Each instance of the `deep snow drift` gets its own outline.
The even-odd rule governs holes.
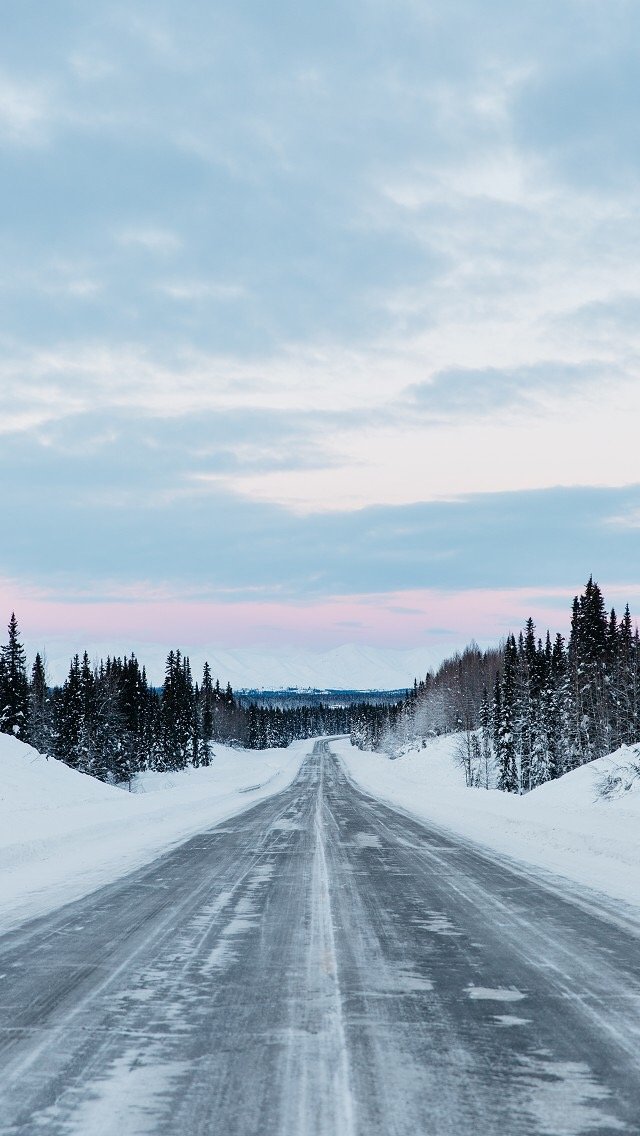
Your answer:
[[[640,908],[640,780],[611,800],[598,797],[598,782],[606,772],[638,757],[638,747],[626,748],[580,768],[519,797],[493,790],[466,787],[463,771],[455,760],[460,735],[449,735],[427,741],[426,748],[414,749],[391,761],[386,756],[358,750],[345,740],[332,743],[332,748],[341,756],[351,777],[365,790],[420,817],[481,844],[507,857],[558,875]]]
[[[0,734],[0,927],[5,931],[27,919],[54,909],[150,861],[180,841],[250,807],[254,803],[286,787],[293,779],[311,745],[308,741],[295,743],[286,750],[249,751],[217,745],[212,766],[170,774],[148,773],[137,776],[134,791],[111,787],[38,754],[34,749],[5,734]]]

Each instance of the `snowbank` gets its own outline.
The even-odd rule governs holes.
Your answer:
[[[0,734],[0,928],[4,930],[77,898],[150,861],[181,841],[245,809],[291,784],[311,743],[298,741],[286,750],[248,751],[216,745],[213,766],[169,774],[146,773],[137,777],[133,793],[105,785],[41,754],[8,735]]]
[[[454,757],[459,737],[450,735],[428,741],[426,748],[414,750],[393,761],[384,756],[359,751],[344,740],[332,743],[332,748],[341,756],[351,777],[367,791],[422,818],[479,843],[502,856],[553,873],[640,908],[640,781],[608,801],[598,797],[597,786],[602,775],[616,766],[626,766],[638,750],[624,747],[614,754],[580,768],[519,798],[496,790],[468,789]]]

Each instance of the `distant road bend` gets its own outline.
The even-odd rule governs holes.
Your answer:
[[[317,743],[289,789],[179,847],[150,866],[0,939],[0,1133],[40,1136],[219,1136],[572,1136],[640,1132],[640,939],[632,926],[527,876],[372,799],[351,784],[326,741]]]

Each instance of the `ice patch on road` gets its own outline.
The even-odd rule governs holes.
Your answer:
[[[425,917],[417,921],[419,926],[432,933],[450,937],[457,937],[460,933],[455,928],[453,924],[450,920],[444,913],[434,912],[426,912]]]
[[[221,931],[218,941],[200,968],[200,973],[205,977],[210,977],[214,972],[224,970],[238,958],[237,939],[255,927],[258,920],[258,916],[254,893],[269,880],[273,872],[273,864],[259,864],[255,869],[246,884],[246,893],[237,899],[231,918]]]
[[[398,992],[405,993],[418,993],[433,990],[433,983],[427,977],[405,971],[401,973],[399,981]]]
[[[284,817],[276,821],[274,821],[270,827],[270,831],[301,831],[301,825],[294,820]]]
[[[233,918],[224,930],[224,937],[233,938],[243,934],[254,926],[256,921],[255,917],[239,916]]]
[[[467,990],[468,997],[472,1000],[481,1000],[505,1002],[516,1002],[525,999],[527,996],[516,989],[510,988],[496,988],[469,986]]]
[[[406,995],[418,994],[433,990],[433,983],[428,977],[416,973],[413,969],[401,968],[393,976],[388,974],[384,985],[366,989],[367,997],[376,998],[400,997]]]
[[[116,1059],[103,1077],[88,1087],[74,1088],[58,1102],[32,1118],[45,1131],[67,1133],[71,1136],[142,1136],[158,1131],[158,1126],[167,1108],[176,1081],[189,1070],[186,1062],[163,1062],[154,1058],[154,1054],[144,1053],[136,1048]],[[89,1095],[87,1099],[76,1100],[80,1093]]]
[[[203,964],[200,969],[201,974],[206,977],[210,977],[214,972],[223,970],[237,958],[237,952],[227,939],[222,939],[212,950]]]
[[[542,1058],[521,1057],[521,1061],[526,1071],[524,1080],[528,1090],[528,1098],[525,1106],[535,1124],[535,1131],[542,1136],[580,1136],[591,1131],[598,1132],[628,1131],[627,1126],[604,1110],[605,1102],[611,1098],[611,1093],[597,1082],[587,1064],[575,1062],[556,1062]]]
[[[255,887],[267,882],[272,878],[275,868],[274,864],[267,862],[263,862],[263,863],[256,865],[252,873],[254,880],[252,886]]]
[[[354,835],[354,844],[361,849],[370,848],[380,848],[380,840],[377,835],[364,832],[361,832]]]
[[[256,917],[246,913],[253,908],[249,901],[246,897],[238,902],[237,908],[243,907],[243,914],[236,914],[224,928],[218,942],[211,951],[200,969],[201,974],[206,977],[210,976],[213,972],[224,969],[238,957],[238,953],[234,945],[234,941],[256,925]]]
[[[496,1024],[502,1027],[506,1027],[521,1026],[531,1024],[531,1020],[529,1019],[521,1018],[514,1015],[504,1014],[506,1015],[494,1015],[493,1019]]]
[[[212,923],[217,915],[230,903],[233,897],[233,893],[230,889],[220,892],[214,901],[206,905],[202,909],[191,921],[190,928],[197,933],[202,933],[206,931]]]

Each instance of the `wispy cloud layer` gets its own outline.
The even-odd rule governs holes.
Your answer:
[[[619,579],[603,538],[625,564],[636,539],[637,427],[640,417],[639,125],[637,120],[639,11],[624,0],[507,5],[505,1],[347,2],[205,5],[196,0],[76,5],[66,1],[40,13],[36,38],[30,4],[8,15],[0,55],[0,157],[7,172],[0,186],[0,466],[7,491],[0,494],[0,522],[16,536],[0,562],[0,572],[39,581],[41,566],[90,590],[96,580],[201,587],[192,563],[214,565],[211,587],[281,587],[291,595],[342,594],[418,587],[420,556],[430,585],[446,587],[446,564],[457,586],[518,586],[535,563],[541,584],[550,576],[541,557],[513,562],[514,502],[538,525],[549,504],[574,551],[555,558],[554,586],[594,560]],[[172,530],[188,552],[181,569],[166,534]],[[466,573],[459,569],[460,517],[464,518]]]

